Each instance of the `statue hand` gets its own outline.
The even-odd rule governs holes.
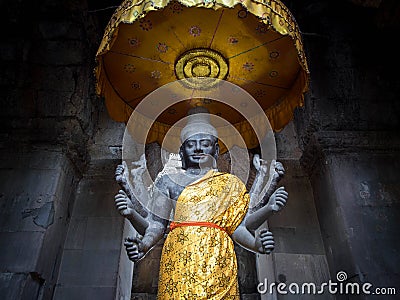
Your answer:
[[[274,249],[274,244],[275,244],[272,232],[268,231],[266,228],[264,228],[260,230],[256,236],[256,246],[259,253],[266,254],[270,254]]]
[[[133,204],[132,203],[130,199],[127,195],[123,190],[119,190],[118,194],[116,195],[115,196],[115,203],[116,207],[121,215],[124,217],[126,217],[132,214],[134,210]]]
[[[271,196],[267,204],[267,205],[272,212],[277,212],[281,210],[285,205],[287,201],[288,197],[288,193],[286,192],[284,187],[279,187],[279,188],[275,190],[275,191]]]
[[[264,177],[266,175],[267,171],[267,166],[261,162],[265,161],[259,158],[261,157],[257,154],[256,153],[253,157],[253,164],[255,168],[257,171],[257,173]]]
[[[140,250],[141,240],[137,238],[133,238],[129,237],[125,239],[124,245],[128,256],[131,261],[136,262],[141,259],[144,255],[144,252]]]
[[[270,177],[272,176],[273,179],[279,181],[284,175],[285,174],[285,170],[282,163],[274,160],[271,162],[270,169]]]
[[[115,179],[119,185],[120,184],[123,183],[125,180],[124,174],[125,168],[126,167],[122,164],[121,164],[117,166],[115,173]]]

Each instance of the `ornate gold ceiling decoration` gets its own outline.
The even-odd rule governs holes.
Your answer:
[[[185,52],[179,57],[175,64],[175,73],[177,79],[190,79],[189,83],[192,84],[192,88],[206,88],[200,85],[196,79],[198,77],[207,77],[211,78],[224,79],[227,77],[229,69],[228,64],[225,58],[218,52],[212,49],[198,48],[200,49],[192,49]],[[204,82],[202,80],[202,85]],[[210,81],[211,83],[215,81]]]
[[[133,0],[125,0],[115,12],[106,29],[96,57],[97,65],[95,72],[97,81],[96,89],[98,94],[104,97],[109,114],[115,121],[126,122],[137,105],[149,94],[159,87],[180,79],[187,78],[196,88],[196,78],[201,77],[224,79],[243,88],[254,97],[267,115],[274,130],[281,130],[293,117],[293,112],[295,108],[303,105],[303,95],[308,87],[308,70],[299,28],[290,11],[278,0],[261,1],[255,0],[182,0],[178,1],[156,0],[149,1]],[[171,125],[186,116],[189,108],[198,105],[204,105],[213,114],[220,116],[236,126],[241,133],[241,128],[248,128],[247,122],[237,110],[225,104],[207,99],[192,99],[175,104],[160,115],[154,124],[148,142],[157,141],[161,143],[165,133]],[[249,135],[245,138],[248,148],[257,146],[258,141]]]

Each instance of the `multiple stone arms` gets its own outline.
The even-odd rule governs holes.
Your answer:
[[[121,215],[129,220],[132,225],[139,234],[144,235],[146,230],[149,225],[149,214],[143,207],[140,203],[134,196],[132,189],[129,184],[129,182],[125,174],[126,167],[123,165],[118,165],[116,169],[115,176],[117,183],[119,183],[123,190],[119,190],[118,194],[115,197],[115,203],[116,207]]]
[[[115,177],[116,181],[129,198],[131,201],[133,207],[142,217],[146,217],[148,216],[148,212],[143,206],[136,198],[129,180],[129,176],[128,169],[125,162],[121,163],[123,164],[117,166],[115,173]],[[141,181],[141,180],[140,176],[135,176],[138,177],[133,179],[136,181]],[[137,189],[135,189],[139,192],[141,190]]]
[[[239,245],[248,250],[252,252],[263,254],[269,254],[273,251],[274,247],[274,240],[272,232],[271,232],[266,229],[262,229],[257,233],[255,237],[249,232],[242,222],[237,228],[232,235],[232,237]]]
[[[255,237],[252,233],[264,223],[269,217],[273,213],[281,210],[287,202],[288,194],[283,187],[276,189],[277,184],[284,174],[284,169],[281,163],[273,161],[270,167],[270,179],[266,186],[262,189],[263,184],[267,169],[258,155],[255,155],[253,162],[257,172],[256,177],[250,192],[251,204],[253,204],[245,218],[232,235],[232,238],[240,245],[246,249],[257,253],[268,254],[272,252],[274,248],[274,241],[272,233],[265,228],[255,233]],[[143,208],[140,204],[134,197],[129,182],[124,175],[125,167],[119,164],[116,171],[116,179],[123,189],[115,197],[116,206],[120,213],[128,219],[141,236],[133,238],[130,237],[126,239],[124,244],[129,258],[133,261],[137,261],[143,258],[148,251],[163,237],[167,223],[164,219],[159,218],[152,214],[147,212],[146,216],[138,212]],[[153,203],[165,203],[157,200]],[[135,207],[136,201],[140,206]],[[134,201],[129,200],[133,197]]]
[[[129,220],[132,225],[139,234],[144,235],[149,225],[148,218],[145,218],[140,214],[136,211],[132,203],[132,202],[124,190],[119,190],[118,194],[115,197],[115,203],[116,207],[121,215]]]
[[[165,221],[160,219],[158,220],[152,220],[147,228],[145,233],[143,237],[137,237],[133,238],[129,237],[125,239],[124,246],[126,247],[127,255],[131,261],[136,262],[143,258],[154,245],[163,237],[165,230],[166,226]]]
[[[249,212],[245,219],[245,226],[249,231],[253,231],[260,227],[272,214],[277,212],[281,210],[285,205],[287,201],[288,194],[283,187],[279,187],[269,198],[268,202],[265,206],[261,207],[257,210],[252,212]]]
[[[144,257],[147,252],[162,238],[166,226],[164,221],[145,209],[135,197],[126,173],[127,169],[126,165],[122,164],[117,166],[115,174],[115,178],[117,182],[122,188],[115,197],[115,205],[121,215],[129,220],[132,225],[141,236],[126,238],[124,243],[129,258],[133,261],[137,261]]]
[[[282,164],[273,160],[270,165],[270,169],[269,180],[260,193],[259,191],[262,184],[267,171],[267,166],[262,164],[263,160],[256,154],[253,159],[253,163],[257,171],[256,178],[250,191],[250,195],[251,201],[250,213],[254,212],[265,206],[268,202],[270,198],[275,191],[277,187],[277,185],[284,175],[285,170]]]
[[[152,212],[156,212],[163,216],[169,216],[172,209],[172,203],[167,195],[163,194],[163,192],[159,189],[160,181],[158,181],[152,195],[153,202],[152,203],[152,208],[148,218],[145,220],[148,221],[148,225],[145,230],[142,236],[137,237],[133,238],[129,237],[124,242],[128,256],[131,261],[136,262],[144,257],[160,239],[162,239],[168,223],[167,218],[157,216]]]
[[[250,201],[251,205],[244,221],[245,227],[251,232],[252,232],[261,226],[272,214],[281,210],[285,206],[288,196],[288,194],[283,187],[276,188],[278,183],[284,174],[284,169],[282,164],[278,162],[272,161],[270,167],[270,173],[269,180],[265,187],[260,191],[264,180],[263,180],[267,172],[267,168],[262,162],[258,155],[254,155],[253,163],[257,171],[256,177],[250,192]]]
[[[252,202],[256,202],[259,198],[259,194],[260,196],[263,187],[264,179],[268,170],[267,164],[263,164],[264,160],[260,159],[259,155],[255,154],[253,158],[253,164],[257,172],[249,193],[251,200],[251,206],[257,204]]]

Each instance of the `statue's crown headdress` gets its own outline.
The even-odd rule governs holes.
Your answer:
[[[181,131],[180,138],[182,143],[191,136],[200,133],[204,133],[212,135],[218,137],[217,131],[215,127],[211,125],[210,120],[210,114],[207,108],[200,106],[192,108],[188,111],[187,123]]]

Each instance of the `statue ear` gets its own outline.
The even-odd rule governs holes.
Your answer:
[[[187,168],[185,158],[184,160],[183,151],[183,143],[180,147],[179,151],[179,155],[182,163],[182,169],[186,169]]]
[[[218,141],[218,139],[217,139],[215,147],[216,147],[216,149],[214,157],[216,160],[218,158],[220,149]]]

